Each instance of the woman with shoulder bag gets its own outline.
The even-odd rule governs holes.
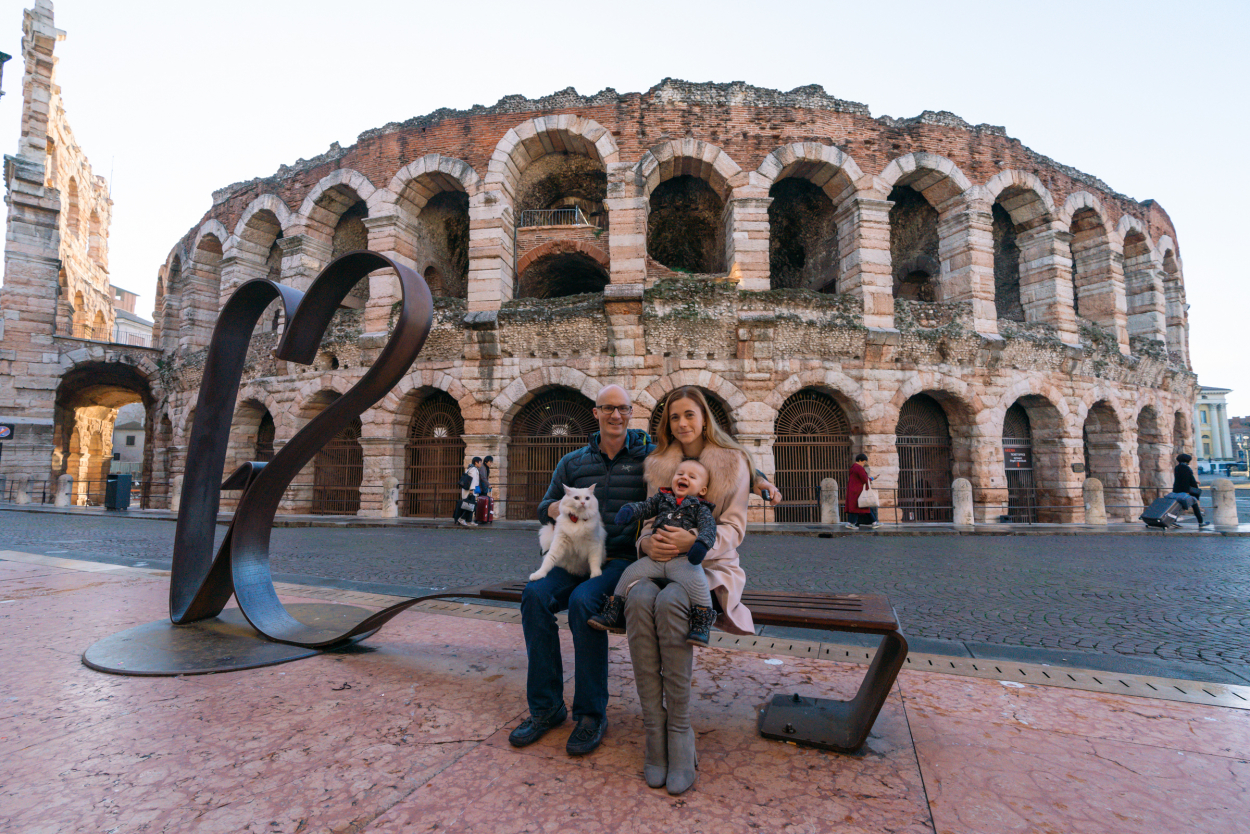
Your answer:
[[[1173,489],[1169,496],[1179,501],[1188,509],[1192,509],[1200,528],[1206,527],[1199,505],[1199,500],[1201,496],[1201,488],[1195,475],[1189,464],[1192,459],[1191,455],[1183,453],[1177,456],[1178,463],[1174,470],[1174,478]]]
[[[880,526],[876,516],[876,509],[879,505],[879,495],[870,483],[876,478],[867,471],[867,454],[860,453],[856,456],[849,473],[845,508],[847,516],[846,527],[854,529],[865,527],[872,529]]]
[[[481,457],[474,457],[460,477],[458,485],[460,489],[460,501],[454,514],[454,519],[457,524],[468,527],[478,526],[474,520],[474,514],[476,507],[476,495],[479,485],[479,465],[481,461]]]

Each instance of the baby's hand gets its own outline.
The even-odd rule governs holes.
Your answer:
[[[634,509],[631,505],[626,505],[619,510],[614,519],[614,523],[618,525],[623,525],[629,523],[635,517]]]

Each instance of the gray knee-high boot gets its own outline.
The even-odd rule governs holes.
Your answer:
[[[628,641],[637,690],[641,705],[645,737],[644,779],[649,787],[656,788],[665,786],[667,777],[667,715],[663,701],[663,682],[660,669],[661,661],[655,626],[655,600],[659,590],[652,581],[644,581],[635,585],[625,603]]]
[[[689,624],[689,601],[681,587],[675,583],[668,585],[661,593],[656,604],[656,620],[663,673],[663,686],[668,715],[667,732],[669,766],[666,785],[669,794],[676,795],[683,793],[693,785],[697,777],[697,756],[695,746],[695,736],[690,719],[693,649],[686,641]]]

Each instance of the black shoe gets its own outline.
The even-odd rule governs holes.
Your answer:
[[[624,598],[620,596],[610,595],[605,602],[603,609],[598,613],[588,618],[588,624],[595,629],[617,633],[624,633],[625,623],[623,612]]]
[[[549,730],[562,724],[567,716],[567,708],[562,704],[557,712],[549,718],[544,720],[538,720],[531,716],[527,718],[511,732],[508,738],[510,744],[518,748],[527,746],[537,741]]]
[[[710,629],[716,618],[716,613],[711,607],[707,606],[692,605],[690,616],[691,628],[686,638],[687,644],[708,647],[710,639]]]
[[[567,754],[573,756],[584,755],[594,751],[602,742],[605,732],[607,723],[606,719],[597,719],[591,716],[582,716],[579,720],[576,728],[570,736],[566,746]]]

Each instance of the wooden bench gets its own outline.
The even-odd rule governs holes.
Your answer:
[[[885,596],[850,594],[842,595],[747,591],[741,600],[751,612],[756,625],[798,627],[836,632],[879,634],[883,639],[854,698],[846,701],[791,695],[776,695],[760,712],[758,727],[764,737],[844,752],[855,752],[862,746],[882,707],[905,660],[908,649],[905,638],[901,635],[893,608]],[[526,583],[514,582],[478,588],[477,595],[484,599],[519,603]]]

